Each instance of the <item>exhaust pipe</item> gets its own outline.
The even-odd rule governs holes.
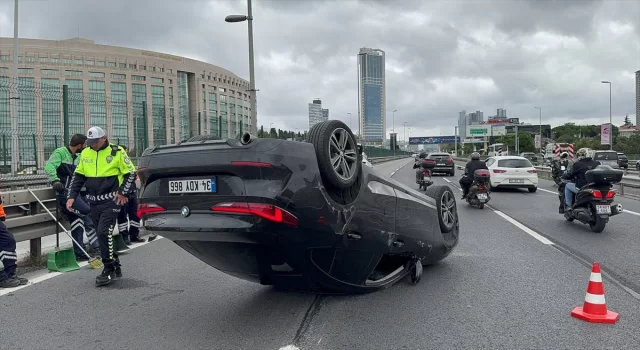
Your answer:
[[[246,134],[243,134],[240,140],[241,144],[246,145],[250,143],[254,140],[254,137],[250,134],[248,133],[244,133]]]

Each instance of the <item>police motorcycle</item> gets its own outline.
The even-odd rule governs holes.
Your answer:
[[[416,182],[419,186],[419,189],[423,189],[426,191],[427,187],[433,184],[432,177],[432,170],[436,165],[436,161],[429,159],[423,158],[418,164],[414,164],[414,168],[419,168],[416,172]]]
[[[560,160],[555,160],[551,162],[551,174],[552,178],[557,186],[560,186],[562,183],[562,176],[565,172],[569,165],[569,160],[567,159],[558,159]]]
[[[474,171],[473,182],[470,187],[466,200],[471,206],[475,206],[479,208],[479,209],[483,209],[485,204],[489,202],[490,198],[490,193],[488,184],[489,180],[490,174],[489,170],[485,169],[479,169]],[[466,170],[464,176],[468,176]]]
[[[623,176],[623,172],[606,165],[599,165],[594,169],[588,170],[585,175],[588,184],[579,189],[578,193],[574,195],[574,199],[571,206],[572,210],[564,210],[564,216],[567,221],[571,222],[577,220],[584,224],[588,224],[593,232],[600,233],[603,231],[611,216],[619,215],[623,210],[622,205],[613,203],[616,192],[613,188],[613,184],[620,182]],[[560,204],[564,208],[564,191],[566,184],[571,182],[563,178],[561,184],[558,188]]]

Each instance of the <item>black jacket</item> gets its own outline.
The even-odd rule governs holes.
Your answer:
[[[584,186],[588,183],[586,179],[585,173],[589,170],[596,168],[597,166],[602,164],[598,161],[595,161],[591,158],[584,158],[572,164],[572,165],[563,176],[564,179],[572,180],[576,185],[578,189]]]
[[[481,169],[488,169],[488,168],[485,162],[480,160],[471,160],[466,164],[465,169],[466,176],[468,176],[472,179],[473,179],[474,173],[476,170]]]

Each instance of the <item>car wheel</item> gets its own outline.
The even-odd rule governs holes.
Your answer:
[[[531,193],[533,193],[537,191],[537,187],[533,187],[535,188],[528,188],[528,191]]]
[[[454,169],[450,172],[450,176],[455,176],[455,169]]]
[[[309,132],[309,140],[314,146],[320,172],[323,179],[332,187],[343,190],[347,189],[353,185],[360,175],[362,168],[362,157],[358,152],[356,139],[351,131],[345,123],[339,120],[331,120],[315,124]]]
[[[455,230],[458,222],[457,207],[454,193],[448,186],[440,185],[428,187],[425,194],[436,200],[436,209],[438,213],[438,218],[440,229],[443,234],[448,234]]]

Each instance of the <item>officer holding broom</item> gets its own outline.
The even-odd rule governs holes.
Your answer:
[[[121,265],[118,255],[114,248],[113,231],[119,213],[128,200],[128,196],[135,187],[136,169],[126,153],[122,148],[109,142],[103,129],[99,127],[91,127],[87,133],[87,146],[80,155],[80,161],[75,170],[68,193],[66,206],[70,211],[82,187],[85,186],[87,191],[87,198],[91,207],[91,217],[97,232],[104,269],[100,275],[96,277],[96,286],[103,286],[122,276]]]

